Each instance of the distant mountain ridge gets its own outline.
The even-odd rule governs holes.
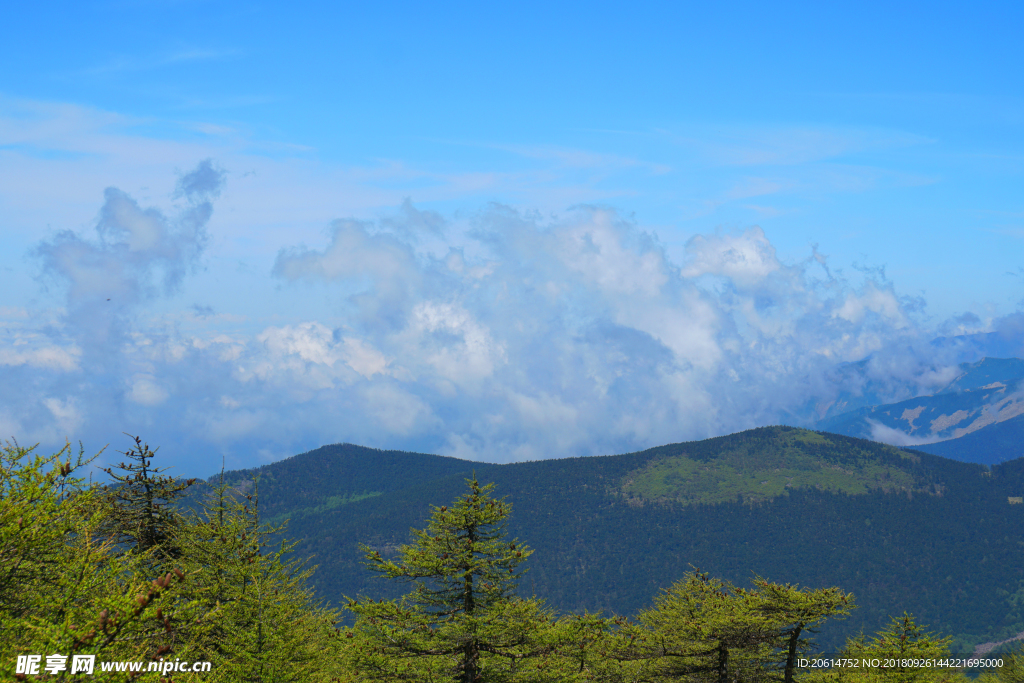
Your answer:
[[[960,461],[992,464],[1024,457],[1024,414],[1019,416],[997,423],[955,439],[916,446],[918,450]]]
[[[296,555],[315,558],[317,593],[338,605],[348,596],[394,597],[399,588],[375,578],[363,566],[358,544],[363,542],[386,555],[410,540],[409,528],[422,527],[432,505],[448,504],[464,491],[464,480],[474,472],[514,505],[509,532],[536,549],[523,590],[545,598],[556,608],[633,614],[693,566],[743,585],[756,573],[770,579],[816,587],[836,585],[855,594],[860,607],[849,620],[829,627],[819,636],[823,647],[837,646],[849,633],[883,627],[889,615],[910,610],[933,629],[956,635],[960,652],[1024,631],[1024,506],[1009,501],[1024,494],[1024,459],[988,468],[854,438],[787,427],[768,427],[697,442],[672,444],[629,454],[494,465],[428,455],[376,450],[347,444],[325,447],[253,470],[225,474],[240,489],[259,474],[260,509],[273,519],[291,519],[286,535],[298,541]]]
[[[909,446],[953,458],[986,464],[992,464],[1022,456],[1024,450],[1019,445],[1024,435],[1024,396],[1024,360],[1013,358],[1005,359],[985,358],[975,363],[961,365],[962,373],[948,385],[936,393],[890,404],[863,407],[822,420],[815,426],[825,431]],[[949,441],[963,439],[969,435],[973,436],[969,441],[954,445]]]
[[[1024,378],[1024,360],[1017,358],[990,358],[986,357],[975,363],[961,365],[963,373],[936,394],[942,394],[981,389],[995,389],[1004,388],[1008,385],[1018,385]]]
[[[329,445],[287,458],[256,469],[225,472],[226,483],[247,490],[255,474],[259,475],[262,502],[261,511],[269,522],[323,513],[363,499],[389,494],[428,481],[479,471],[481,476],[497,465],[471,462],[445,456],[370,448],[346,443]],[[218,475],[209,479],[210,484],[219,479]]]

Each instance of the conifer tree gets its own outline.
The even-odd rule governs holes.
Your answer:
[[[185,577],[179,569],[155,577],[149,576],[144,555],[116,553],[112,541],[99,532],[103,514],[102,499],[94,488],[86,486],[78,471],[91,462],[81,453],[72,458],[70,445],[53,455],[41,455],[10,442],[0,449],[0,672],[4,681],[25,678],[14,671],[18,655],[55,654],[66,657],[68,666],[53,678],[62,681],[69,675],[72,656],[104,654],[115,659],[144,660],[169,652],[167,641],[171,613],[161,614],[161,608],[172,602]],[[122,680],[126,674],[95,675],[94,680]]]
[[[952,638],[939,636],[922,628],[909,613],[905,613],[902,617],[892,618],[889,626],[869,638],[862,634],[849,639],[839,657],[859,660],[879,660],[879,667],[837,668],[815,677],[821,681],[832,683],[945,683],[953,681],[967,683],[968,679],[959,671],[953,668],[929,666],[914,666],[913,661],[946,659],[950,656],[949,648]]]
[[[210,673],[177,673],[172,679],[179,682],[328,681],[339,675],[338,613],[319,606],[305,582],[312,570],[286,557],[293,546],[283,542],[270,550],[271,535],[283,530],[260,523],[257,489],[247,496],[235,495],[223,482],[201,509],[181,512],[165,509],[182,490],[182,484],[161,476],[150,464],[151,451],[137,439],[134,453],[139,467],[113,487],[87,486],[78,472],[91,460],[71,457],[70,446],[48,457],[10,443],[0,450],[0,679],[21,681],[26,675],[14,671],[20,655],[62,656],[66,665],[51,680],[68,680],[74,655],[100,655],[103,661],[150,661],[171,658],[212,661]],[[90,681],[128,681],[132,676],[125,672],[103,672],[97,668]],[[122,505],[111,511],[110,501],[116,496]]]
[[[715,682],[777,680],[780,670],[785,683],[792,683],[796,674],[796,656],[806,648],[806,631],[829,617],[846,615],[853,606],[852,597],[835,588],[812,590],[785,584],[774,584],[756,576],[753,589],[743,589],[702,572],[693,571],[656,598],[653,607],[640,613],[636,623],[620,619],[620,627],[604,648],[608,661],[605,665],[608,680],[658,681],[663,680],[682,680]]]
[[[755,609],[753,596],[741,594],[729,583],[694,570],[656,598],[653,608],[640,613],[639,619],[642,629],[627,629],[625,633],[633,639],[636,658],[656,660],[654,680],[672,680],[682,677],[692,681],[713,681],[725,683],[738,677],[750,681],[764,678],[763,656],[766,644],[774,634],[773,622]]]
[[[284,529],[263,524],[260,519],[258,481],[252,482],[252,493],[244,494],[228,486],[222,472],[219,482],[194,512],[185,516],[175,532],[172,545],[178,549],[189,580],[189,596],[198,615],[182,633],[181,651],[193,659],[212,662],[211,672],[196,679],[207,682],[259,682],[313,681],[329,676],[337,665],[338,635],[335,628],[338,612],[319,606],[306,582],[314,570],[287,556],[295,545],[281,541],[276,549],[270,549],[271,540]]]
[[[348,609],[358,617],[354,628],[346,634],[353,639],[346,653],[346,665],[358,681],[415,681],[481,683],[496,681],[561,680],[550,672],[537,659],[554,654],[560,644],[553,613],[536,600],[516,597],[517,582],[524,570],[519,567],[533,552],[516,539],[508,540],[505,527],[512,508],[505,500],[492,498],[493,483],[482,487],[475,477],[467,481],[469,491],[450,506],[433,507],[426,530],[413,530],[413,543],[399,547],[396,560],[384,557],[379,550],[363,545],[367,567],[384,577],[409,583],[413,590],[398,601],[349,600]]]
[[[856,607],[852,595],[844,592],[837,587],[818,589],[800,588],[796,585],[773,583],[759,577],[754,577],[754,590],[736,589],[737,596],[748,596],[752,599],[748,604],[753,611],[766,618],[773,627],[768,644],[780,651],[783,658],[781,665],[784,683],[793,683],[798,655],[806,651],[808,645],[806,632],[829,618],[846,616]]]
[[[163,474],[168,469],[153,466],[152,460],[157,451],[151,451],[147,443],[143,443],[139,436],[128,436],[134,440],[134,445],[122,453],[128,461],[103,469],[114,481],[103,488],[109,509],[103,526],[114,542],[132,552],[150,554],[152,563],[159,566],[175,560],[181,554],[173,545],[174,530],[182,523],[182,514],[174,505],[194,483],[194,479],[182,480]]]

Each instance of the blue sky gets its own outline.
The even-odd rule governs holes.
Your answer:
[[[0,377],[18,390],[0,399],[0,431],[29,443],[82,439],[93,451],[128,430],[159,444],[187,474],[261,463],[329,442],[345,441],[499,461],[624,451],[779,422],[809,424],[839,396],[869,394],[883,400],[936,389],[971,355],[1018,352],[1024,288],[1024,106],[1020,4],[720,3],[710,7],[672,3],[273,4],[127,1],[25,4],[5,13],[0,57],[0,120]],[[1000,344],[934,346],[935,337],[995,333]],[[866,358],[871,362],[855,377],[836,368]]]

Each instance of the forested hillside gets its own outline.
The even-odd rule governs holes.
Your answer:
[[[456,498],[473,470],[513,504],[509,530],[536,549],[522,587],[564,610],[631,614],[650,604],[652,597],[694,567],[743,585],[756,574],[775,580],[820,587],[836,585],[855,594],[860,607],[848,620],[828,626],[821,636],[824,645],[838,645],[850,632],[877,630],[905,609],[936,630],[956,635],[959,649],[1024,631],[1024,505],[1010,504],[1009,498],[1024,495],[1024,459],[987,468],[853,438],[774,426],[699,442],[670,445],[626,455],[541,461],[498,466],[426,455],[372,450],[349,445],[325,447],[254,471],[230,473],[229,479],[239,483],[259,474],[267,512],[276,519],[291,518],[286,534],[297,540],[296,554],[314,557],[320,567],[312,579],[318,594],[340,605],[344,596],[392,596],[399,589],[374,579],[364,568],[357,544],[368,543],[386,556],[409,539],[409,529],[419,525],[431,506]]]
[[[1020,628],[1021,497],[1004,495],[1020,489],[1023,460],[992,470],[852,439],[788,428],[768,428],[701,442],[667,446],[629,455],[500,466],[346,446],[321,449],[256,472],[223,474],[207,484],[164,475],[149,446],[137,438],[102,484],[83,477],[90,460],[69,450],[44,455],[11,443],[0,451],[0,678],[68,680],[80,673],[123,683],[145,675],[165,681],[268,681],[494,683],[728,683],[739,679],[751,683],[968,683],[965,669],[984,670],[980,683],[1022,683],[1024,656],[1004,647],[980,662],[941,664],[974,641],[1009,635]],[[805,657],[826,653],[866,663],[854,671],[823,671],[803,662]],[[291,532],[267,523],[266,511],[295,520]],[[321,568],[314,575],[305,558],[321,552]],[[299,532],[300,545],[280,541]]]

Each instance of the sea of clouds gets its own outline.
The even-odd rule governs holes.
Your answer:
[[[283,243],[267,277],[300,296],[329,292],[338,305],[321,318],[266,325],[253,333],[214,325],[189,330],[150,323],[146,313],[155,303],[176,300],[185,281],[203,267],[209,222],[226,175],[209,159],[179,179],[173,213],[149,208],[116,187],[106,190],[96,223],[87,231],[58,233],[38,243],[32,251],[42,281],[64,299],[56,312],[4,307],[0,357],[0,433],[45,446],[82,439],[90,447],[111,443],[111,452],[127,445],[126,431],[159,446],[178,474],[210,475],[225,456],[228,467],[253,466],[327,443],[348,442],[498,462],[624,452],[771,424],[811,425],[838,405],[884,402],[935,391],[957,376],[957,364],[987,353],[983,338],[1019,356],[1021,314],[985,322],[970,314],[939,323],[926,319],[922,299],[900,295],[881,269],[859,271],[854,280],[830,270],[827,257],[813,250],[799,263],[783,263],[760,228],[695,236],[675,263],[655,236],[611,208],[584,206],[554,220],[491,204],[458,221],[405,204],[380,220],[339,219],[330,225],[327,243],[312,247]],[[205,311],[184,301],[182,308],[201,318]]]

